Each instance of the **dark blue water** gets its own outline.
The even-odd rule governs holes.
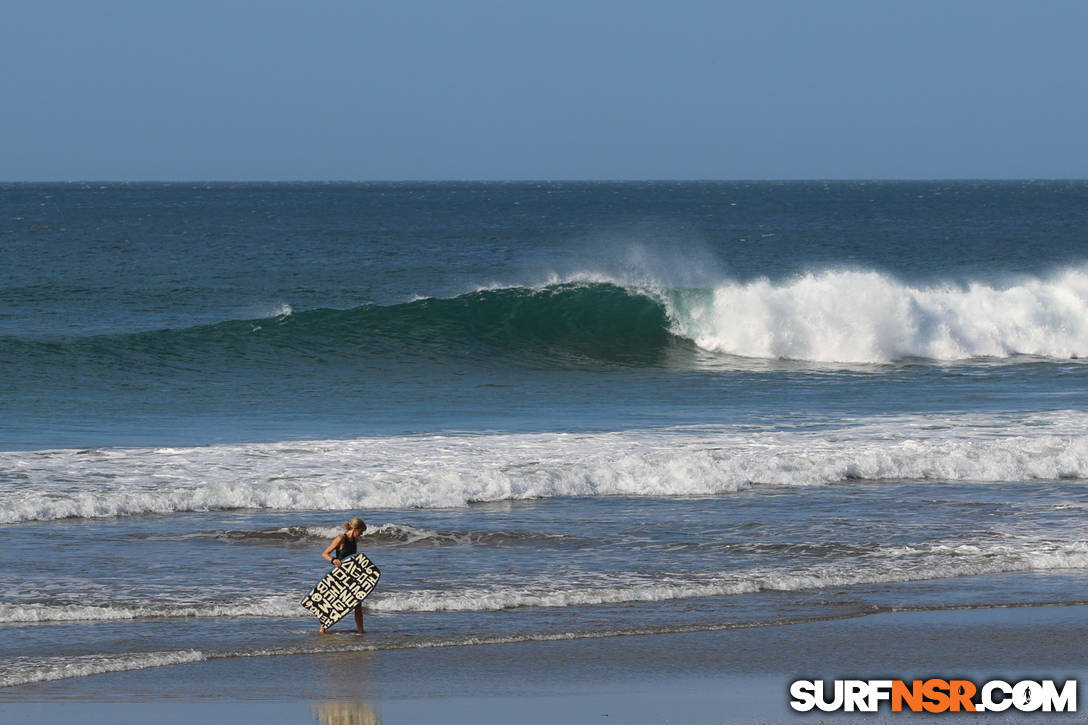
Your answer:
[[[1083,293],[1088,223],[1088,185],[1080,182],[836,183],[5,185],[0,188],[0,387],[0,447],[186,443],[336,437],[446,430],[591,430],[731,421],[823,406],[832,415],[979,407],[981,399],[998,396],[1001,408],[1036,407],[1041,393],[1055,395],[1051,408],[1082,404],[1082,367],[1056,361],[1085,354],[1083,329],[1067,329],[1081,309],[1053,310],[1056,320],[1001,291],[1027,280],[1051,286],[1034,296],[1044,307],[1055,295]],[[966,330],[963,349],[933,353],[923,333],[897,328],[896,310],[874,312],[868,323],[905,343],[865,349],[848,319],[872,292],[916,298],[943,284],[960,290],[960,307],[933,312],[930,326],[1001,325],[994,348],[979,330]],[[846,349],[756,350],[749,344],[699,340],[694,328],[759,327],[764,335],[798,324],[805,293],[788,286],[804,275],[832,275],[820,294],[839,317],[800,333],[843,342]],[[771,303],[769,316],[737,320],[708,301],[723,285],[755,285],[763,278],[770,286],[750,294]],[[869,289],[847,274],[880,275],[883,289]],[[1025,340],[1017,314],[1030,314],[1037,339]],[[977,357],[997,358],[1010,365],[957,365]],[[990,298],[969,298],[971,284],[992,287]],[[1042,370],[1033,356],[1017,366],[1017,353],[1047,357]]]

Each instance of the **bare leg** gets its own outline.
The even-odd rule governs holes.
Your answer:
[[[364,633],[363,616],[361,604],[356,604],[354,614],[356,625],[357,631],[360,633]]]

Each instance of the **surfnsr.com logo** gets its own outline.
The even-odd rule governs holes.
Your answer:
[[[1022,712],[1075,712],[1077,707],[1077,680],[1067,680],[1060,687],[1052,680],[1024,680],[1012,683],[1001,680],[992,680],[979,685],[968,680],[931,678],[924,680],[836,680],[826,683],[822,680],[798,680],[790,683],[790,705],[794,711],[807,712],[815,709],[825,712],[877,712],[883,703],[888,703],[892,712],[1001,712],[1012,709]]]

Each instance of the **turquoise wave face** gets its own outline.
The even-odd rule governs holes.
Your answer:
[[[529,362],[568,365],[607,363],[640,365],[658,363],[665,349],[685,344],[671,332],[665,305],[646,294],[606,283],[553,285],[541,289],[513,288],[477,291],[448,299],[425,299],[389,306],[368,305],[348,310],[317,309],[256,320],[225,322],[182,329],[70,338],[50,341],[6,339],[5,346],[17,367],[20,359],[38,369],[43,365],[113,366],[122,361],[130,372],[173,366],[192,366],[213,369],[218,365],[265,366],[271,373],[282,367],[300,364],[331,365],[395,359],[409,365],[414,359],[439,357],[459,359],[501,356]]]
[[[662,350],[679,341],[672,333],[664,305],[646,294],[607,283],[589,284],[563,284],[534,289],[521,287],[478,291],[447,299],[429,298],[391,306],[368,306],[342,312],[323,310],[301,313],[279,321],[268,337],[278,344],[302,340],[316,348],[325,348],[333,352],[348,349],[380,355],[394,353],[412,356],[441,354],[459,358],[498,355],[527,361],[566,364],[589,362],[635,364],[656,362]]]

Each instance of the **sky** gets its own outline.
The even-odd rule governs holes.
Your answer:
[[[0,181],[128,180],[785,179],[1088,178],[1088,3],[1078,0],[743,0],[533,0],[248,0],[12,0],[0,18]]]

